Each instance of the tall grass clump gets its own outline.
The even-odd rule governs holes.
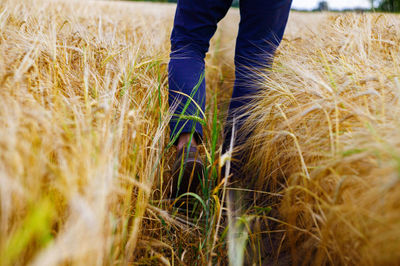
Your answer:
[[[278,220],[285,232],[281,239],[291,251],[293,263],[310,264],[391,265],[398,264],[400,260],[400,87],[400,16],[384,14],[349,14],[320,15],[298,14],[290,20],[285,39],[278,52],[273,71],[266,74],[261,85],[263,89],[254,102],[246,127],[253,133],[246,145],[250,152],[248,180],[258,188],[278,193],[279,203],[278,207],[279,217],[270,219]]]
[[[1,90],[0,123],[0,209],[0,258],[3,265],[21,265],[29,262],[35,265],[55,265],[60,263],[90,265],[101,264],[130,263],[144,249],[155,259],[163,257],[155,251],[151,252],[153,244],[148,240],[144,245],[142,238],[143,219],[149,216],[147,205],[154,192],[151,188],[162,175],[164,159],[161,155],[166,144],[168,116],[165,64],[168,58],[168,42],[173,10],[167,6],[161,13],[158,6],[137,5],[131,6],[122,3],[49,1],[2,1],[0,8],[0,52],[1,56],[0,73]],[[148,222],[149,226],[162,225],[158,217]],[[155,218],[158,210],[155,206],[152,211]]]

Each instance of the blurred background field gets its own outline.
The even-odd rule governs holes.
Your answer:
[[[341,0],[292,0],[292,9],[299,11],[311,11],[315,12],[322,11],[369,11],[392,12],[400,12],[400,0],[355,0],[351,1]],[[153,2],[176,3],[178,0],[140,0],[142,1]],[[239,7],[239,0],[232,0],[232,7]],[[125,0],[128,1],[139,1],[137,0]]]
[[[218,175],[222,124],[233,81],[233,55],[239,12],[234,8],[220,24],[207,57],[207,101],[204,152],[208,170],[216,186],[200,198],[205,207],[191,215],[178,215],[168,202],[163,201],[169,184],[170,160],[175,152],[168,139],[167,66],[169,54],[169,36],[172,26],[175,5],[164,3],[108,2],[97,1],[3,0],[0,6],[0,98],[0,265],[34,265],[189,264],[226,264],[228,260],[226,206],[222,198],[223,177]],[[306,13],[292,12],[283,44],[278,50],[273,71],[267,72],[260,87],[264,90],[255,100],[247,127],[254,134],[245,145],[249,152],[248,174],[243,191],[251,190],[252,202],[241,218],[247,224],[242,230],[250,234],[246,251],[248,263],[384,264],[400,263],[399,170],[400,154],[399,137],[400,57],[400,19],[398,15],[378,13]],[[291,258],[282,261],[280,253]],[[267,242],[274,238],[272,248]]]

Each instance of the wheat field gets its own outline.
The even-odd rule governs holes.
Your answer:
[[[244,146],[248,154],[246,185],[238,189],[252,196],[249,206],[239,219],[244,225],[236,227],[243,239],[234,237],[229,205],[225,201],[226,179],[220,171],[224,163],[229,161],[229,154],[221,155],[222,128],[234,78],[233,55],[239,12],[233,8],[220,24],[206,59],[207,99],[204,142],[201,148],[213,188],[198,197],[199,211],[182,215],[165,199],[170,183],[170,170],[175,151],[168,138],[170,113],[167,98],[167,67],[169,56],[169,37],[172,27],[175,5],[122,2],[35,0],[2,0],[0,6],[0,233],[0,265],[212,265],[241,264],[242,260],[255,264],[309,264],[384,265],[400,263],[399,169],[400,161],[399,123],[400,75],[400,16],[384,14],[292,13],[283,42],[277,53],[273,69],[266,72],[260,87],[262,91],[254,100],[246,127],[252,134]],[[273,234],[278,242],[268,249],[264,243]],[[277,225],[274,229],[262,229],[272,221]]]
[[[247,124],[248,130],[253,132],[252,138],[246,144],[249,151],[250,162],[248,166],[257,178],[250,180],[259,190],[274,189],[282,198],[278,207],[294,263],[315,264],[372,265],[394,265],[400,263],[400,214],[399,210],[400,184],[399,160],[400,150],[399,120],[400,74],[400,19],[399,15],[377,14],[332,14],[321,17],[319,23],[307,24],[298,23],[296,27],[288,27],[286,42],[282,45],[274,71],[265,76],[261,85],[264,89],[254,102]]]

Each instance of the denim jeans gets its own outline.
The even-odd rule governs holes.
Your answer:
[[[201,123],[192,117],[203,118],[202,112],[205,107],[205,85],[204,72],[205,66],[204,59],[209,47],[209,42],[217,28],[217,24],[226,14],[232,3],[232,0],[178,0],[173,29],[171,36],[171,50],[169,68],[169,106],[174,110],[174,114],[170,122],[171,140],[181,133],[195,132],[195,136],[199,141],[203,134]],[[292,0],[240,0],[240,21],[235,50],[235,81],[228,113],[228,121],[237,116],[236,128],[239,135],[241,126],[246,118],[242,115],[253,94],[258,91],[256,70],[264,71],[271,65],[274,53],[281,41],[288,18]],[[224,149],[228,146],[231,138],[231,128],[226,125]]]

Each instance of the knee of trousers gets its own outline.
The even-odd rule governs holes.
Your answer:
[[[209,48],[209,43],[204,41],[198,40],[178,40],[174,39],[172,40],[171,41],[171,51],[170,56],[171,60],[176,59],[186,59],[203,60]]]

